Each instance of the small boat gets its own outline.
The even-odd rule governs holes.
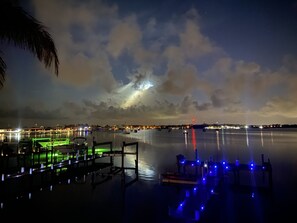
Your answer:
[[[52,138],[48,137],[40,138],[36,137],[38,138],[34,138],[22,139],[18,144],[18,153],[25,154],[36,152],[44,151],[54,149],[52,150],[58,151],[62,153],[69,153],[73,152],[82,151],[88,148],[87,143],[87,139],[84,137],[74,137],[71,141],[71,139],[67,137],[63,138]]]
[[[64,144],[57,146],[54,147],[55,150],[58,151],[63,154],[72,153],[77,153],[83,154],[88,148],[87,138],[85,137],[74,137],[68,144]]]
[[[187,175],[176,173],[169,172],[161,174],[161,182],[163,183],[176,184],[180,184],[197,185],[199,183],[198,180],[199,177],[198,177],[194,175]]]
[[[88,148],[87,138],[85,137],[75,137],[72,140],[73,145],[74,143],[74,149],[77,150],[83,150]]]
[[[71,143],[69,138],[34,138],[32,139],[33,143],[41,145],[42,148],[46,148],[48,149],[53,148],[59,146],[68,145],[72,144]]]
[[[69,145],[70,143],[70,139],[68,138],[57,138],[43,137],[39,137],[41,138],[35,137],[37,138],[26,138],[19,141],[18,146],[18,153],[21,154],[27,154],[29,153],[43,151],[51,149],[58,146],[65,145]]]

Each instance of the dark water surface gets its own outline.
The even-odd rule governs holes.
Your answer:
[[[112,176],[110,180],[104,181],[104,171],[92,172],[62,180],[56,184],[51,185],[11,199],[2,203],[0,211],[1,222],[68,222],[72,221],[93,222],[126,222],[196,222],[249,222],[269,222],[273,220],[283,220],[295,216],[294,209],[297,205],[297,129],[262,129],[208,131],[194,130],[189,129],[187,134],[183,134],[183,130],[162,131],[152,130],[142,130],[129,134],[105,132],[94,132],[86,136],[91,144],[94,136],[97,142],[113,141],[113,149],[121,148],[123,142],[139,142],[139,177],[137,181],[126,187],[122,186],[134,179],[134,171],[126,171],[125,176],[125,182],[120,174]],[[207,160],[235,162],[246,163],[253,161],[257,164],[261,164],[261,154],[264,154],[265,160],[270,159],[272,166],[273,186],[271,190],[266,188],[254,189],[245,186],[234,188],[228,180],[211,195],[202,190],[201,194],[196,199],[193,189],[184,186],[162,185],[159,179],[161,173],[177,171],[176,162],[176,155],[183,154],[188,159],[195,159],[195,149],[200,160]],[[196,205],[198,199],[205,201],[203,212],[201,206],[197,207],[198,213],[181,213],[175,216],[172,211],[180,202],[188,199],[191,204]],[[126,157],[125,164],[134,166],[134,157]],[[115,164],[120,166],[121,160],[115,159]]]

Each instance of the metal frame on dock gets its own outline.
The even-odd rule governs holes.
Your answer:
[[[109,173],[113,175],[120,173],[122,174],[122,181],[125,187],[138,180],[138,142],[130,143],[123,142],[122,148],[119,150],[114,150],[113,147],[112,142],[99,142],[93,141],[93,147],[88,149],[85,154],[78,154],[72,156],[68,156],[68,159],[56,163],[54,158],[52,163],[47,163],[49,162],[42,163],[38,159],[38,164],[19,166],[20,163],[26,164],[25,160],[19,162],[21,159],[32,158],[32,155],[16,154],[13,156],[17,158],[16,167],[9,167],[8,169],[2,168],[0,170],[1,177],[0,182],[0,201],[6,196],[6,192],[10,189],[10,184],[19,185],[20,189],[22,187],[21,191],[25,192],[33,188],[37,188],[46,184],[53,184],[62,172],[68,173],[72,175],[82,171],[92,172],[92,171],[100,169],[110,168]],[[124,155],[135,155],[135,167],[126,167],[124,163]],[[126,183],[125,174],[125,169],[130,169],[135,170],[135,179]],[[121,160],[121,166],[117,167],[114,164],[114,159],[117,155]],[[108,149],[101,152],[97,152],[98,147],[107,145]],[[135,147],[135,152],[130,152],[126,151],[126,147]],[[0,156],[1,164],[3,164],[3,159],[8,159],[13,157],[5,156]],[[38,181],[40,185],[35,185],[36,181],[35,178],[42,178]],[[108,162],[104,162],[105,156],[110,158]],[[32,164],[32,160],[30,160],[29,164]],[[91,154],[88,153],[91,148]],[[51,153],[52,158],[53,158],[53,154]]]
[[[177,161],[177,172],[171,173],[165,173],[161,174],[161,179],[162,183],[185,184],[189,184],[196,185],[203,180],[204,177],[212,175],[217,177],[222,178],[231,171],[234,177],[234,185],[240,185],[240,177],[244,172],[246,173],[253,174],[257,172],[263,173],[263,179],[265,178],[265,174],[268,174],[268,187],[271,188],[273,184],[272,177],[272,166],[269,159],[266,163],[264,160],[264,154],[261,155],[261,165],[257,165],[252,162],[248,164],[239,163],[238,159],[233,163],[229,163],[224,161],[220,162],[207,161],[193,160],[187,160],[182,154],[176,155]],[[188,173],[188,168],[194,168],[194,173]],[[252,187],[258,187],[254,181]]]

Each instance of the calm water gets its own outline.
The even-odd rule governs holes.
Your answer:
[[[291,209],[297,205],[297,170],[297,129],[268,130],[254,129],[250,130],[223,130],[218,132],[214,131],[188,130],[188,134],[183,134],[183,130],[162,131],[152,130],[141,130],[136,133],[127,134],[103,132],[97,132],[87,135],[90,145],[93,137],[98,142],[113,141],[113,149],[120,149],[123,142],[139,142],[139,179],[124,189],[121,175],[115,175],[109,180],[103,183],[103,177],[102,172],[91,173],[72,179],[64,180],[51,186],[32,191],[30,194],[14,198],[3,204],[0,213],[2,219],[9,219],[13,222],[24,220],[39,222],[45,221],[50,222],[74,221],[95,222],[192,222],[191,218],[172,216],[170,209],[188,194],[192,193],[190,189],[181,186],[161,185],[159,181],[160,174],[169,171],[173,172],[177,171],[176,164],[176,155],[183,154],[188,159],[195,159],[195,149],[200,160],[209,160],[234,162],[238,160],[242,163],[253,161],[257,164],[261,164],[261,154],[263,154],[266,162],[269,157],[273,170],[273,187],[271,192],[243,190],[232,192],[223,190],[209,199],[209,204],[205,206],[205,210],[200,212],[200,222],[267,222],[278,219],[285,219],[296,216]],[[126,171],[126,183],[134,179],[134,171]],[[134,156],[124,158],[126,165],[134,165]],[[115,158],[115,164],[120,166],[120,159]]]

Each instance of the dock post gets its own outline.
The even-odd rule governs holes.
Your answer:
[[[45,156],[46,162],[45,160],[46,167],[48,164],[48,149],[46,147],[46,158]]]
[[[268,162],[265,162],[264,160],[264,156],[265,155],[261,154],[262,163],[262,167],[264,168],[263,174],[263,178],[264,180],[265,171],[268,171],[268,175],[269,187],[272,188],[273,181],[272,180],[272,168],[269,157],[268,160]]]
[[[197,178],[198,174],[198,165],[197,167],[198,155],[197,148],[195,148],[195,175]]]
[[[272,169],[270,161],[270,159],[268,159],[268,167],[269,181],[269,185],[271,189],[273,185],[272,176]]]
[[[110,156],[110,164],[112,168],[114,165],[114,157],[112,156]],[[113,142],[110,142],[110,152],[112,153],[113,149],[112,146],[113,148],[112,143]]]
[[[35,163],[35,159],[33,150],[31,154],[31,159],[30,166],[33,166]]]
[[[123,174],[124,172],[124,153],[125,141],[123,141],[122,149],[122,153],[121,156],[122,154],[121,158],[122,160],[120,161],[122,161],[121,165],[122,171]]]
[[[203,180],[204,177],[204,162],[201,162],[200,169],[201,167],[201,176]]]
[[[53,145],[51,148],[51,163],[53,163]]]
[[[23,158],[23,166],[26,166],[26,153],[24,153]]]
[[[176,157],[176,162],[178,170],[179,175],[181,172],[181,161],[182,163],[185,159],[184,155],[180,154],[179,153]],[[184,172],[186,171],[183,169],[183,173]],[[183,164],[183,168],[184,168],[186,168],[184,166]]]
[[[92,159],[92,165],[96,164],[95,163],[95,149],[96,141],[93,140],[92,153],[91,155]]]
[[[38,166],[40,163],[40,152],[41,154],[40,148],[38,148]]]
[[[135,170],[136,178],[138,181],[138,142],[136,145],[136,155],[135,166]]]
[[[124,163],[124,149],[126,144],[124,140],[123,142],[121,154],[121,163],[122,161],[121,166],[121,184],[124,186],[123,189],[125,188],[126,180],[125,176]]]

